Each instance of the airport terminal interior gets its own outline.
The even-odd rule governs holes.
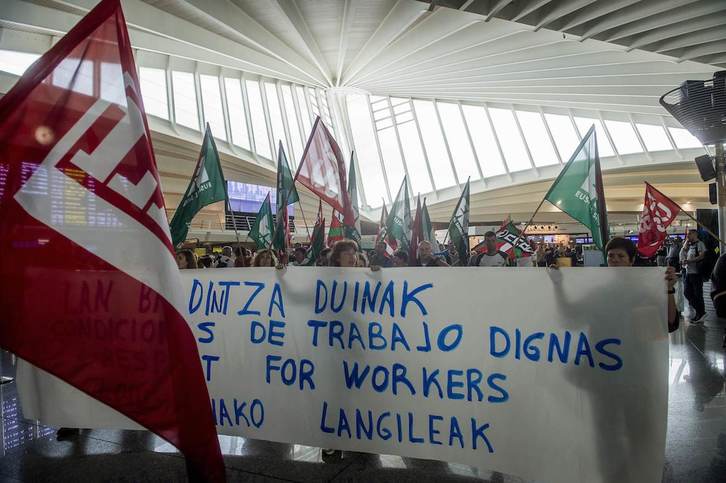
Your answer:
[[[720,314],[711,296],[718,283],[704,276],[700,313],[684,290],[688,261],[669,252],[694,230],[709,249],[721,253],[726,221],[726,87],[726,0],[121,0],[167,219],[172,220],[187,196],[209,130],[216,144],[227,199],[200,207],[179,247],[214,265],[234,255],[248,266],[268,196],[280,191],[279,150],[284,149],[292,175],[304,171],[312,131],[320,122],[339,145],[357,205],[359,245],[371,258],[404,193],[412,209],[426,205],[434,257],[454,266],[452,224],[466,194],[466,247],[486,251],[489,234],[526,230],[535,266],[595,267],[609,262],[589,225],[545,198],[583,147],[596,138],[597,181],[593,181],[609,235],[641,244],[646,181],[680,208],[662,231],[668,238],[657,254],[637,259],[635,265],[684,267],[674,288],[680,323],[668,336],[667,416],[662,482],[726,482],[726,309]],[[33,481],[191,481],[183,453],[166,440],[146,430],[63,428],[24,415],[16,375],[18,359],[10,350],[0,350],[0,482]],[[227,481],[463,481],[508,482],[545,481],[531,474],[455,461],[348,450],[327,460],[319,447],[236,436],[219,435]],[[0,97],[10,93],[99,2],[95,0],[0,0]],[[318,218],[347,224],[345,216],[308,185],[298,184],[299,200],[288,208],[290,264],[293,246],[313,251]],[[116,75],[112,63],[62,60],[47,84],[104,99],[104,77]],[[68,224],[101,231],[107,224],[99,206],[86,204],[84,190],[66,188],[51,209]],[[720,111],[710,133],[696,130],[707,115],[690,116],[685,102],[709,91],[710,108]],[[49,240],[18,240],[13,249],[41,249]],[[0,209],[8,167],[0,158]],[[509,448],[522,461],[541,457]],[[384,240],[386,261],[396,247]],[[508,246],[520,257],[516,234]],[[469,308],[486,314],[487,306]]]

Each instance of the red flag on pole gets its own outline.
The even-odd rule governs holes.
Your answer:
[[[181,312],[181,283],[175,258],[125,20],[118,0],[104,0],[86,15],[69,33],[40,58],[0,101],[0,149],[6,180],[0,191],[0,314],[0,345],[30,363],[54,375],[142,425],[176,446],[186,456],[191,478],[223,482],[225,474],[203,371],[194,337]]]
[[[337,211],[343,215],[345,225],[353,226],[355,222],[351,203],[349,199],[345,163],[340,148],[330,132],[318,116],[314,124],[296,175],[294,179],[308,188]]]
[[[652,257],[658,250],[666,238],[667,234],[667,228],[675,219],[680,211],[680,206],[646,182],[646,187],[643,210],[641,215],[637,248],[640,254],[647,258]]]
[[[331,216],[331,223],[329,229],[327,243],[330,248],[338,241],[344,239],[344,225],[340,220],[339,215],[334,209]]]

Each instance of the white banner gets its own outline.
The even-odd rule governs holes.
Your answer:
[[[663,270],[646,268],[519,269],[384,269],[378,272],[356,269],[290,267],[286,270],[260,269],[184,270],[186,316],[197,339],[219,433],[323,447],[433,459],[464,463],[540,481],[565,482],[644,482],[661,480],[666,433],[668,344]],[[24,407],[50,424],[85,427],[130,426],[110,411],[90,411],[78,392],[67,387],[63,394],[43,376],[33,386],[41,389],[43,407]],[[22,399],[39,398],[28,385],[20,381]],[[64,414],[57,406],[63,398]]]

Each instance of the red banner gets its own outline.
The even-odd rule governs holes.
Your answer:
[[[639,225],[638,250],[643,257],[650,258],[657,252],[667,236],[667,227],[670,225],[680,212],[680,206],[674,202],[669,198],[647,183],[644,201],[644,205]]]
[[[343,223],[348,226],[353,226],[355,222],[347,190],[347,178],[344,160],[338,144],[320,118],[319,116],[314,124],[296,175],[294,179],[309,189],[341,214],[343,214]]]
[[[163,200],[126,25],[118,0],[104,0],[36,62],[0,102],[0,167],[4,173],[0,190],[0,345],[34,365],[54,375],[142,425],[176,446],[186,457],[191,478],[223,482],[225,473],[204,376],[193,334],[177,307],[181,307],[181,282],[175,260]]]

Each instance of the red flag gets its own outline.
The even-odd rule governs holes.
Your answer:
[[[412,229],[412,233],[409,248],[409,262],[412,266],[416,263],[417,257],[417,248],[422,236],[421,221],[421,209],[420,194],[417,198],[417,205],[416,212]]]
[[[355,222],[351,203],[349,199],[345,163],[339,147],[332,135],[318,116],[314,124],[296,175],[294,179],[308,188],[337,211],[343,215],[345,225],[353,226]]]
[[[126,25],[118,0],[103,0],[36,63],[0,101],[0,150],[7,181],[0,191],[0,305],[0,346],[72,385],[171,442],[186,455],[191,478],[224,481],[224,469],[207,390],[194,337],[181,312],[181,283],[176,263]]]
[[[643,210],[641,215],[637,248],[640,254],[647,258],[652,257],[658,250],[666,238],[667,234],[667,228],[674,220],[680,212],[680,206],[646,182],[646,187]]]
[[[337,214],[334,209],[331,218],[331,223],[329,228],[327,244],[330,248],[337,241],[342,240],[344,237],[343,229],[344,231],[344,226],[339,218],[339,214]]]

